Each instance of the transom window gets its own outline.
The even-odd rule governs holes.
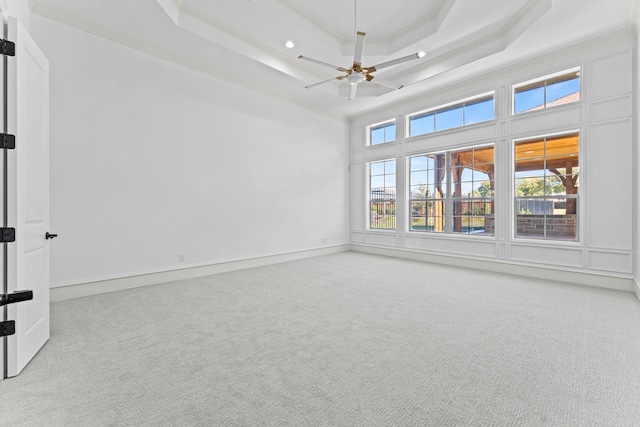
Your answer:
[[[370,229],[396,229],[396,164],[395,160],[387,160],[383,161],[370,163]]]
[[[410,230],[419,231],[493,235],[495,228],[493,219],[494,191],[494,146],[483,146],[449,152],[428,154],[411,157],[409,163],[410,198],[409,202],[411,215]]]
[[[495,119],[494,97],[493,93],[462,101],[450,105],[439,107],[409,116],[409,136],[411,137],[435,132]]]
[[[513,86],[513,106],[514,114],[518,114],[526,112],[539,110],[555,106],[580,101],[580,68],[575,68],[570,70],[565,71],[518,84]]]
[[[579,184],[579,133],[573,133],[567,135],[539,138],[531,140],[515,142],[515,174],[514,178],[515,220],[515,237],[578,241],[577,231]]]
[[[381,143],[391,142],[396,140],[396,124],[395,120],[383,123],[371,126],[369,129],[369,135],[370,145],[383,144]]]

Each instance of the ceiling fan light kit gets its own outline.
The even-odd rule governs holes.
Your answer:
[[[349,74],[348,78],[347,78],[350,84],[354,85],[359,83],[363,81],[365,79],[364,74],[360,72],[361,73],[353,73]]]
[[[300,55],[297,58],[320,65],[325,66],[346,74],[340,76],[316,83],[306,86],[306,88],[309,88],[333,81],[347,79],[351,86],[348,100],[355,99],[357,85],[365,81],[374,83],[397,90],[401,89],[404,85],[399,85],[379,79],[374,80],[373,72],[386,68],[398,65],[413,60],[419,59],[425,56],[425,52],[420,52],[395,59],[372,66],[363,68],[361,63],[366,33],[358,31],[356,34],[356,40],[353,64],[350,68],[346,68],[337,66]]]

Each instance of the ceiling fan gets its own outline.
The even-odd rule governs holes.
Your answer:
[[[384,86],[399,90],[404,86],[376,78],[375,82],[372,74],[376,71],[413,60],[422,58],[426,53],[420,52],[416,53],[368,67],[362,67],[361,62],[366,34],[357,30],[353,65],[349,68],[340,67],[300,55],[297,58],[332,68],[345,74],[337,77],[306,86],[306,88],[309,88],[336,80],[341,80],[346,79],[350,84],[349,100],[355,99],[356,92],[358,84],[364,81],[372,82]]]

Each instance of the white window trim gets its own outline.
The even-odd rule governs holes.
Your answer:
[[[446,195],[444,202],[446,206],[444,219],[445,223],[444,228],[442,232],[431,232],[411,229],[411,182],[410,180],[411,170],[410,166],[411,158],[416,157],[441,154],[445,154],[445,175],[450,178],[451,170],[451,153],[459,151],[489,147],[494,147],[494,168],[496,168],[496,152],[497,142],[487,142],[476,145],[470,145],[466,144],[460,147],[453,147],[408,155],[406,158],[406,178],[407,182],[405,194],[405,205],[407,205],[407,223],[405,228],[407,233],[416,233],[416,235],[431,235],[466,238],[469,236],[474,239],[497,239],[497,233],[494,229],[494,234],[490,235],[475,235],[471,233],[457,233],[452,231],[453,213],[452,205],[454,200],[451,196],[451,180],[447,178],[446,191]],[[491,198],[495,203],[497,199],[495,192]]]
[[[516,90],[521,87],[548,80],[568,74],[577,73],[580,78],[580,87],[579,91],[580,95],[580,100],[582,100],[582,96],[583,92],[582,88],[583,80],[581,75],[582,73],[582,66],[575,66],[575,67],[552,73],[515,84],[512,85],[511,94],[511,115],[516,116],[521,114],[525,114],[527,112],[516,113],[515,110],[516,107],[515,102],[515,98]],[[546,110],[547,106],[541,110],[543,111]]]
[[[398,174],[397,170],[398,166],[398,159],[394,157],[389,157],[387,158],[379,159],[367,161],[365,170],[366,176],[366,204],[365,208],[366,212],[366,223],[368,232],[397,233],[398,229],[397,225],[398,223],[397,219],[398,217],[397,213],[398,199]],[[393,160],[395,163],[396,170],[395,174],[396,184],[395,188],[396,200],[396,228],[371,228],[371,221],[371,165],[375,163],[385,162]]]
[[[582,225],[585,213],[584,206],[584,193],[577,193],[578,206],[577,204],[578,213],[576,220],[576,240],[570,241],[566,240],[531,237],[516,236],[516,223],[515,206],[517,198],[515,195],[515,145],[520,142],[534,141],[544,138],[551,138],[555,137],[575,134],[579,134],[579,146],[578,159],[579,165],[583,165],[583,158],[584,154],[582,150],[584,133],[581,129],[574,129],[560,132],[547,133],[531,136],[513,139],[511,141],[511,165],[510,169],[511,175],[509,180],[510,202],[510,232],[511,240],[515,242],[522,242],[537,243],[547,245],[582,247],[584,245]]]
[[[413,117],[426,114],[432,112],[439,110],[443,110],[450,107],[458,105],[463,105],[472,101],[477,100],[491,96],[494,100],[494,121],[495,119],[495,90],[486,92],[450,102],[425,109],[405,115],[405,138],[415,138],[422,137],[429,134],[449,131],[449,130],[478,124],[479,123],[465,124],[454,128],[431,132],[429,133],[411,136],[410,133],[410,122]]]
[[[398,141],[397,119],[395,118],[387,120],[366,126],[367,142],[366,146],[376,146]],[[371,130],[374,128],[379,127],[390,124],[392,123],[396,125],[396,135],[392,141],[387,141],[377,144],[372,144],[371,139]]]

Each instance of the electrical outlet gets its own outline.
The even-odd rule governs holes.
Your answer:
[[[185,263],[185,255],[183,254],[179,254],[179,262],[183,263],[184,261]]]
[[[327,239],[328,238],[324,237],[322,238],[321,239],[321,244],[325,244],[327,243]]]

